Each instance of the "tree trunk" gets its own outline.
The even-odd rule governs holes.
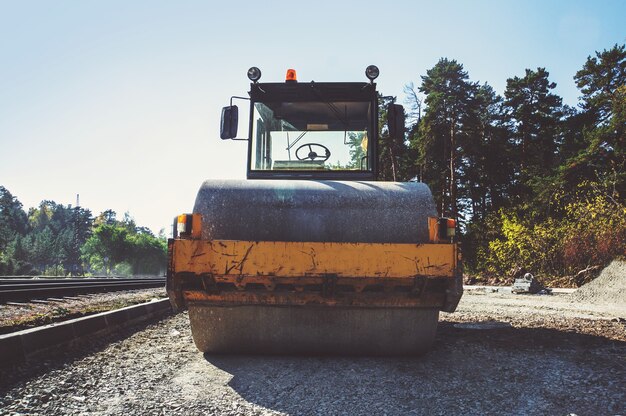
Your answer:
[[[449,166],[450,172],[449,174],[450,178],[449,188],[450,200],[450,212],[452,218],[457,219],[457,192],[455,172],[456,144],[455,146],[455,129],[454,116],[451,121],[450,134],[450,162]]]

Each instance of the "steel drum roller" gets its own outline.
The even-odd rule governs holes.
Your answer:
[[[300,180],[206,180],[202,186],[196,198],[194,212],[202,214],[203,220],[202,239],[216,239],[262,241],[358,242],[385,243],[428,243],[428,216],[436,216],[435,206],[430,190],[422,183],[322,181]]]

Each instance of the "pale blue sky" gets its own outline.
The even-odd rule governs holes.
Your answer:
[[[365,66],[375,64],[380,67],[379,90],[386,95],[396,95],[403,101],[403,86],[412,81],[418,86],[421,76],[443,56],[462,62],[472,81],[488,82],[502,95],[508,77],[523,75],[525,68],[546,67],[566,104],[575,105],[579,94],[572,77],[593,52],[626,42],[626,1],[393,1],[376,3],[364,1],[217,1],[0,1],[0,181],[29,208],[48,198],[64,204],[73,204],[77,193],[81,194],[81,204],[96,214],[111,207],[121,216],[126,210],[140,223],[156,231],[168,227],[175,214],[191,210],[197,189],[205,178],[245,177],[245,142],[221,142],[218,135],[220,111],[232,95],[244,95],[248,89],[247,69],[254,64],[263,70],[263,82],[282,81],[287,68],[297,69],[299,81],[363,81]]]

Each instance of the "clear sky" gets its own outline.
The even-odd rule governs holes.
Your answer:
[[[258,65],[266,82],[282,82],[287,68],[296,68],[299,81],[365,81],[364,68],[371,63],[380,67],[381,75],[377,81],[380,91],[404,101],[403,86],[411,81],[419,86],[421,76],[443,56],[462,63],[472,81],[488,82],[502,95],[508,77],[523,75],[525,68],[546,67],[565,103],[576,106],[579,93],[572,78],[589,54],[626,42],[626,0],[560,1],[551,0],[497,1],[312,1],[54,1],[0,0],[0,184],[8,188],[27,207],[37,206],[44,198],[71,205],[79,193],[81,205],[97,214],[109,208],[118,212],[118,218],[128,211],[140,225],[167,230],[174,215],[191,210],[198,187],[207,178],[245,178],[246,142],[219,141],[219,115],[231,95],[245,95],[248,89],[247,68]]]

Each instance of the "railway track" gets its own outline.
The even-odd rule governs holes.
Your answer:
[[[10,302],[19,302],[58,297],[65,297],[97,293],[151,288],[164,287],[165,283],[165,277],[158,277],[156,278],[73,278],[51,279],[0,279],[0,304]]]

